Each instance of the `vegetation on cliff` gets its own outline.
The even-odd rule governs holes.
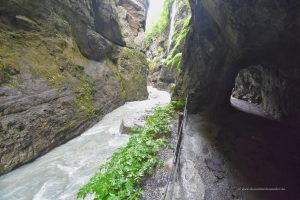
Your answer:
[[[192,16],[190,16],[185,19],[184,20],[182,27],[182,29],[174,29],[177,31],[175,31],[173,36],[174,46],[170,52],[168,56],[165,61],[165,64],[168,66],[176,68],[178,73],[180,70],[180,66],[182,57],[182,53],[180,52],[179,52],[178,48],[183,45],[185,39],[190,27],[189,25],[191,17]],[[176,26],[180,26],[180,22],[179,20],[176,24]]]
[[[80,109],[90,114],[94,113],[92,94],[92,88],[82,66],[87,63],[87,59],[81,54],[73,37],[63,34],[56,33],[54,29],[50,31],[47,27],[39,26],[37,23],[25,16],[16,16],[17,20],[21,21],[22,25],[28,27],[27,30],[21,30],[15,31],[1,24],[0,35],[0,60],[1,70],[4,70],[6,78],[11,80],[8,83],[10,87],[14,86],[15,87],[23,82],[22,74],[26,74],[33,80],[42,78],[47,81],[49,85],[60,88],[62,87],[66,87],[74,92],[74,105]],[[55,23],[66,30],[70,30],[70,26],[67,21],[64,20],[56,14],[54,18]],[[12,76],[7,69],[8,67],[22,73]]]
[[[167,88],[172,90],[176,87],[174,85],[181,71],[182,66],[182,62],[181,62],[183,55],[182,55],[184,48],[185,39],[190,28],[191,12],[190,4],[188,0],[174,0],[173,2],[175,10],[175,17],[174,15],[175,23],[170,25],[170,14],[169,14],[167,30],[172,28],[169,26],[174,26],[174,30],[169,37],[172,41],[166,42],[168,37],[167,31],[162,32],[156,31],[157,34],[149,34],[151,40],[147,40],[151,42],[149,46],[149,54],[153,58],[149,60],[150,72],[150,81],[157,87],[166,89]],[[163,14],[160,21],[163,21]],[[172,10],[172,3],[171,5],[170,5]],[[156,30],[161,30],[159,29],[153,29]],[[159,27],[159,25],[156,26]]]
[[[164,32],[168,27],[170,23],[170,15],[173,3],[176,0],[164,0],[163,10],[160,17],[159,21],[153,26],[151,30],[146,30],[146,44],[148,44],[148,45],[152,43],[154,39]]]

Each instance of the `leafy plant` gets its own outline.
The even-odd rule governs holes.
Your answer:
[[[95,194],[94,200],[112,200],[139,199],[143,192],[140,185],[146,175],[151,175],[154,168],[160,163],[157,154],[161,149],[165,148],[167,143],[165,137],[171,130],[170,125],[170,121],[175,112],[175,108],[173,104],[169,104],[168,106],[156,108],[151,115],[146,120],[144,128],[134,128],[130,130],[131,133],[138,134],[130,138],[128,144],[124,147],[120,148],[112,155],[111,159],[100,167],[98,172],[92,177],[88,183],[81,188],[77,195],[78,198],[84,198],[89,194]]]
[[[171,104],[173,107],[175,111],[183,111],[184,109],[185,103],[185,99],[183,98],[181,98],[175,101],[172,101]]]

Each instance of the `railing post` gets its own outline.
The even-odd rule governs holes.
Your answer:
[[[177,134],[180,135],[181,130],[182,131],[181,127],[183,122],[184,117],[184,113],[180,112],[179,114],[178,121],[178,130]]]

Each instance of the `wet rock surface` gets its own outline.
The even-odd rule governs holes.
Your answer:
[[[262,117],[263,118],[275,119],[274,116],[270,115],[269,113],[265,111],[263,106],[261,105],[254,104],[247,101],[238,99],[234,97],[230,97],[232,98],[230,99],[232,107],[236,108],[238,110]]]
[[[204,111],[206,115],[190,115],[182,150],[183,166],[190,164],[195,177],[199,175],[204,186],[202,192],[189,192],[189,184],[184,185],[184,178],[178,181],[178,193],[184,196],[180,199],[248,199],[252,200],[293,199],[299,199],[300,195],[298,188],[299,182],[299,135],[300,93],[298,85],[300,85],[299,56],[300,49],[299,32],[299,13],[300,5],[298,0],[278,1],[258,0],[252,1],[190,0],[192,12],[191,27],[187,37],[183,58],[182,72],[179,78],[179,86],[176,90],[183,96],[189,93],[188,112],[193,113],[200,113]],[[234,96],[247,100],[242,102],[238,99],[233,99],[232,104],[248,114],[238,111],[231,107],[230,98],[234,87]],[[181,167],[181,176],[188,172]],[[251,101],[260,105],[251,105],[246,101]],[[266,119],[266,116],[277,119],[277,121]],[[216,121],[212,127],[211,120]],[[250,114],[245,108],[251,109]]]
[[[270,89],[267,96],[262,95],[262,99],[266,102],[265,108],[278,118],[285,119],[297,118],[300,112],[299,96],[300,92],[298,87],[300,78],[299,67],[298,68],[299,58],[298,53],[300,49],[299,35],[300,31],[299,20],[299,1],[294,0],[290,1],[285,1],[279,0],[272,4],[267,0],[259,0],[251,2],[247,1],[228,1],[190,0],[192,11],[191,29],[187,37],[185,48],[183,55],[183,67],[179,82],[181,86],[179,90],[185,91],[190,90],[190,106],[194,113],[205,110],[213,110],[220,113],[229,108],[229,99],[234,83],[235,78],[240,70],[254,65],[262,67],[263,79],[268,81],[259,86],[259,90],[264,90],[262,85]],[[293,99],[285,99],[293,95]]]
[[[4,173],[45,153],[58,145],[63,143],[82,133],[83,130],[87,128],[104,115],[120,105],[124,104],[125,101],[137,99],[146,99],[146,93],[140,87],[137,91],[143,91],[134,95],[132,94],[121,93],[127,86],[130,91],[136,90],[133,87],[122,85],[117,77],[112,70],[103,63],[90,61],[87,72],[93,81],[92,86],[95,90],[93,97],[92,105],[95,109],[95,113],[89,113],[79,107],[75,104],[74,99],[76,92],[66,88],[54,88],[48,85],[46,81],[37,81],[34,87],[27,85],[28,89],[23,87],[26,82],[20,86],[13,89],[4,87],[3,94],[0,98],[1,105],[0,110],[1,115],[0,120],[0,138],[1,172]],[[139,78],[144,81],[144,85],[146,85],[146,74]],[[35,87],[35,92],[30,90]],[[28,94],[28,90],[32,92]]]
[[[62,1],[51,0],[44,2],[35,0],[31,1],[0,1],[0,126],[0,174],[5,173],[25,163],[29,162],[59,145],[77,136],[107,113],[128,101],[147,99],[147,83],[148,65],[145,55],[132,47],[140,45],[140,41],[136,43],[125,35],[143,35],[147,6],[146,1],[104,1],[94,0],[80,1],[76,0]],[[133,22],[129,20],[121,21],[123,15],[140,16]],[[130,30],[124,30],[124,26],[131,26]],[[127,43],[133,44],[130,49],[126,47]]]
[[[118,8],[119,16],[121,27],[122,35],[127,46],[137,48],[137,49],[144,50],[145,47],[144,43],[145,37],[145,30],[146,18],[148,6],[148,1],[146,0],[120,0],[118,3]]]
[[[283,124],[239,111],[235,111],[220,122],[216,123],[212,123],[204,114],[190,115],[185,129],[177,181],[174,188],[173,199],[202,199],[209,200],[222,199],[226,200],[235,199],[263,200],[284,199],[298,199],[300,195],[298,188],[299,182],[299,154],[297,147],[300,143],[300,139],[297,133],[297,127]]]

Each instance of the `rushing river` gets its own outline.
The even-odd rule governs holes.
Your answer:
[[[78,137],[72,140],[67,143],[56,148],[50,152],[31,163],[21,167],[1,177],[0,178],[0,200],[71,200],[76,199],[76,194],[82,185],[87,182],[92,175],[97,171],[99,165],[105,162],[109,156],[111,156],[116,149],[124,145],[128,142],[129,136],[120,134],[119,130],[122,119],[129,119],[134,120],[157,105],[164,105],[170,102],[170,94],[148,86],[149,96],[148,100],[143,101],[129,102],[108,114],[98,123]]]

